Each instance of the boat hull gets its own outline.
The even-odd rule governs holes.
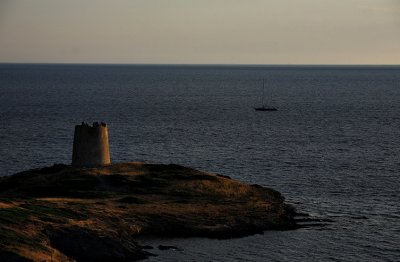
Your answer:
[[[277,108],[268,108],[262,107],[260,108],[254,108],[256,112],[257,111],[277,111]]]

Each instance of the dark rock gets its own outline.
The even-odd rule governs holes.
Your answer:
[[[297,217],[309,217],[310,215],[306,213],[300,213],[296,212],[295,215]]]
[[[143,204],[147,203],[147,202],[141,199],[134,197],[124,197],[116,201],[123,203],[132,204]]]
[[[34,261],[29,259],[28,259],[11,252],[5,251],[0,251],[0,261],[3,262],[27,262]]]
[[[184,250],[175,246],[161,245],[159,245],[158,248],[160,250],[171,250],[178,251],[182,251]]]
[[[220,177],[228,179],[233,179],[229,176],[225,175],[217,174],[218,177]]]
[[[127,239],[123,240],[115,237],[100,235],[97,232],[88,230],[83,228],[73,227],[69,227],[67,228],[53,228],[48,230],[50,242],[51,246],[59,250],[69,257],[79,261],[121,261],[142,259],[146,257],[146,252],[141,251],[141,247],[131,240]]]

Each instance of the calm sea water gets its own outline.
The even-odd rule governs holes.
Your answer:
[[[111,155],[113,162],[138,161],[181,164],[226,175],[250,183],[256,183],[277,189],[301,211],[335,221],[327,226],[282,232],[267,232],[263,235],[231,240],[185,239],[162,239],[150,241],[153,245],[163,244],[176,245],[185,251],[153,251],[159,254],[153,261],[400,261],[400,256],[400,131],[400,67],[236,66],[146,66],[90,65],[12,65],[2,64],[0,70],[0,175],[9,175],[22,170],[59,163],[70,163],[74,125],[82,122],[104,121],[109,124]],[[255,112],[253,107],[261,104],[262,78],[266,79],[266,101],[279,108],[279,112]]]

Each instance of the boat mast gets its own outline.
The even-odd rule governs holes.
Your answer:
[[[265,80],[263,78],[263,85],[262,100],[262,106],[265,107],[264,99],[265,93],[264,95],[265,91],[265,83],[264,85]]]

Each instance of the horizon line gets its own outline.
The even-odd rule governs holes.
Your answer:
[[[309,63],[301,64],[288,63],[266,64],[257,63],[255,64],[247,63],[230,63],[232,64],[226,63],[115,63],[93,62],[0,62],[0,65],[110,65],[145,66],[367,66],[365,67],[374,66],[400,66],[400,62],[399,64],[347,64],[334,63],[328,64]]]

